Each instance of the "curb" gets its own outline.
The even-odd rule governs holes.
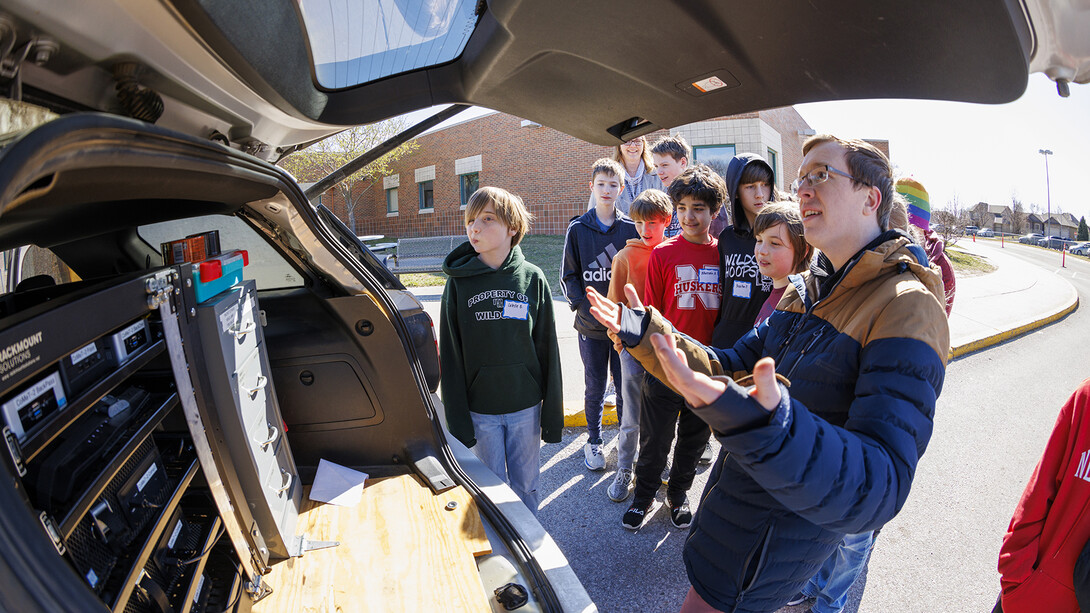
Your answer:
[[[575,427],[586,427],[587,424],[583,407],[582,406],[574,407],[565,404],[564,411],[564,428]],[[602,425],[615,425],[618,423],[616,407],[607,405],[603,408]]]
[[[1079,300],[1077,292],[1074,301],[1053,314],[1006,331],[1001,332],[952,348],[948,357],[949,361],[986,348],[996,345],[1052,323],[1066,316],[1077,309],[1079,305]]]

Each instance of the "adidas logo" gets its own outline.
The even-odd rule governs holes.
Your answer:
[[[612,259],[619,252],[613,244],[608,244],[603,251],[593,261],[589,263],[583,274],[583,280],[586,282],[608,282],[611,278],[612,270],[611,272]]]

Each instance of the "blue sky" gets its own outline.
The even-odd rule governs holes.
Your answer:
[[[1012,191],[1026,204],[1035,203],[1046,208],[1045,160],[1038,151],[1045,148],[1054,152],[1048,159],[1052,207],[1090,219],[1090,201],[1084,185],[1090,174],[1090,85],[1072,85],[1070,98],[1059,98],[1054,83],[1037,73],[1031,76],[1027,90],[1019,100],[1001,106],[928,101],[872,100],[796,105],[798,111],[815,130],[845,137],[889,139],[891,158],[902,174],[914,174],[930,192],[932,208],[944,206],[956,193],[962,204],[972,205],[979,201],[1010,205]]]

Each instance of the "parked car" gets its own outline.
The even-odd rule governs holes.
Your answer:
[[[963,228],[963,234],[966,236],[971,236],[975,235],[979,232],[980,228],[974,225],[970,225]]]
[[[982,237],[994,237],[995,233],[992,229],[988,228],[983,228],[976,231],[976,235]]]
[[[1026,244],[1036,245],[1039,240],[1043,238],[1043,235],[1036,233],[1030,233],[1024,235],[1019,238],[1019,243]]]
[[[1086,256],[1090,255],[1090,242],[1082,242],[1074,245],[1069,249],[1070,253],[1077,255]]]
[[[459,104],[386,142],[403,142],[470,104],[496,109],[604,146],[705,119],[820,100],[878,97],[1008,103],[1023,94],[1029,73],[1088,75],[1084,30],[1051,25],[1076,22],[1078,3],[951,0],[826,6],[748,3],[740,23],[737,3],[655,2],[654,31],[664,40],[683,40],[664,62],[656,45],[631,46],[631,32],[611,25],[632,9],[622,2],[463,0],[333,4],[315,0],[264,0],[255,16],[251,3],[112,0],[4,0],[0,13],[0,61],[13,115],[23,120],[0,144],[0,249],[6,253],[0,308],[0,403],[6,452],[0,460],[0,608],[15,610],[246,611],[267,596],[290,598],[305,588],[356,600],[326,603],[342,610],[454,610],[461,594],[477,609],[500,597],[529,599],[528,611],[594,611],[594,605],[553,540],[507,487],[444,429],[432,323],[416,300],[347,227],[274,162],[334,132],[443,103]],[[313,485],[325,461],[397,480],[407,489],[389,491],[361,521],[332,522],[353,539],[301,534],[302,490]],[[434,568],[405,560],[440,547],[464,564],[463,575],[439,570],[418,579],[376,575],[389,570],[406,573]],[[305,573],[311,548],[331,546],[323,572]],[[421,541],[384,550],[392,538],[407,535]],[[358,536],[380,539],[359,559]],[[776,44],[769,44],[768,29],[750,24],[776,24]]]
[[[1045,237],[1038,240],[1038,246],[1046,247],[1052,249],[1062,249],[1067,248],[1075,242],[1058,236],[1048,236],[1050,237]]]

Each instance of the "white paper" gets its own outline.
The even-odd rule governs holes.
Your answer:
[[[321,458],[309,496],[311,500],[344,506],[357,506],[361,500],[364,483],[369,475],[325,460]]]

